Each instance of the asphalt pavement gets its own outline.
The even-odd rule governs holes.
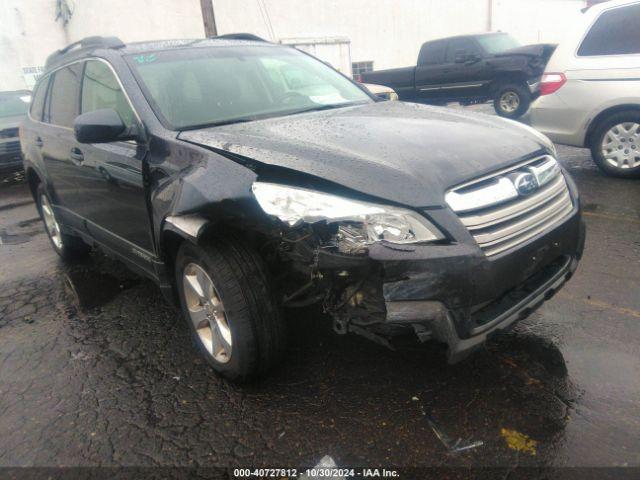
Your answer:
[[[330,320],[315,309],[289,312],[291,339],[284,365],[259,382],[241,387],[219,379],[198,356],[181,315],[164,302],[157,287],[97,252],[82,264],[64,265],[50,247],[23,178],[18,177],[0,182],[0,466],[256,466],[289,467],[312,466],[328,454],[338,466],[383,467],[500,467],[505,475],[517,467],[553,468],[556,476],[565,477],[564,467],[640,467],[640,181],[606,178],[593,164],[586,150],[559,147],[559,158],[574,177],[580,190],[588,230],[583,262],[570,282],[535,314],[461,364],[448,366],[439,347],[409,343],[395,353],[359,337],[333,335]]]

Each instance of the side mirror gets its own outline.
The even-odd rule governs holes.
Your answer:
[[[121,140],[129,140],[135,137],[131,135],[124,135],[127,128],[118,113],[112,109],[101,109],[82,114],[77,117],[74,122],[74,131],[77,141],[81,143],[106,143]]]

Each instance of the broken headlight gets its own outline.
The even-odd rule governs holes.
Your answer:
[[[354,252],[358,245],[363,246],[380,241],[384,241],[397,244],[406,244],[431,242],[445,238],[443,234],[429,221],[417,213],[407,209],[353,200],[338,196],[305,189],[270,183],[254,182],[252,189],[259,204],[266,213],[277,217],[292,227],[304,223],[313,223],[324,221],[330,224],[337,224],[343,233],[348,231]]]

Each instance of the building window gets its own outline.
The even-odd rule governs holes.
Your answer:
[[[360,74],[373,71],[373,61],[361,61],[359,62],[352,62],[352,72],[354,80],[360,81]]]

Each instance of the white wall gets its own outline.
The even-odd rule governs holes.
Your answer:
[[[581,9],[585,8],[586,0],[493,0],[493,9],[492,30],[499,30],[508,32],[524,44],[539,43],[559,43],[570,28],[582,15]]]
[[[84,37],[93,35],[118,36],[125,42],[154,39],[203,37],[204,33],[199,0],[67,0],[74,13],[65,27],[60,20],[56,21],[56,0],[0,0],[0,91],[26,88],[31,86],[23,74],[23,67],[43,67],[47,56],[54,51]]]
[[[204,37],[204,31],[199,0],[75,0],[75,11],[67,27],[69,41],[74,41],[87,36],[99,35],[104,36],[117,36],[125,42],[148,40]],[[52,4],[55,0],[49,0]]]
[[[218,28],[220,33],[239,32],[251,32],[272,40],[291,37],[311,37],[344,36],[351,40],[351,54],[353,62],[373,60],[376,69],[414,65],[422,42],[432,39],[460,34],[486,32],[489,24],[489,2],[492,2],[491,31],[508,31],[524,44],[545,42],[558,43],[569,26],[582,15],[581,11],[586,5],[586,0],[214,0]],[[269,15],[266,19],[264,5]]]
[[[487,21],[487,0],[214,0],[215,12],[219,33],[240,32],[251,32],[272,40],[294,37],[323,37],[346,36],[351,40],[351,55],[353,61],[374,61],[374,68],[388,68],[415,64],[420,45],[426,40],[455,34],[486,31]],[[275,37],[271,37],[267,22],[259,7],[260,3],[266,5]]]
[[[0,0],[0,90],[14,90],[23,89],[29,86],[23,75],[23,67],[32,67],[43,66],[47,56],[55,49],[59,49],[66,44],[64,32],[54,21],[55,17],[55,0],[28,0],[28,8],[25,7],[26,0]]]

